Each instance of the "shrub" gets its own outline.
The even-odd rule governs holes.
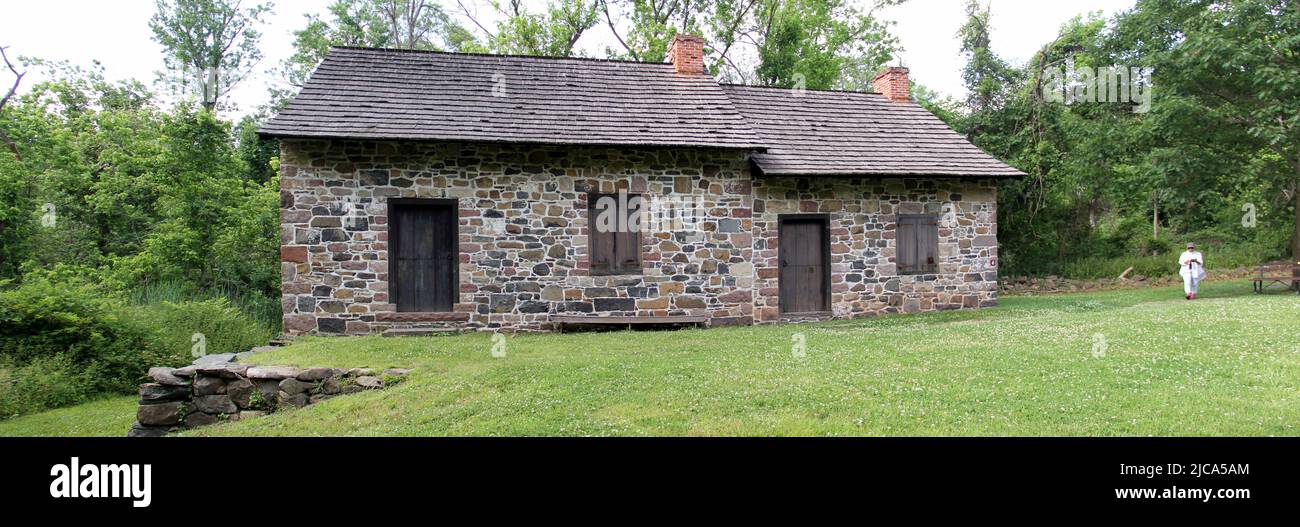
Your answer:
[[[166,301],[159,303],[134,306],[129,310],[133,318],[156,330],[152,344],[157,353],[168,356],[189,357],[196,344],[194,335],[202,334],[207,354],[246,352],[252,347],[266,344],[275,334],[273,329],[257,322],[222,297],[207,300],[178,303]]]
[[[95,393],[90,387],[93,383],[92,373],[79,367],[64,354],[45,357],[39,357],[24,364],[16,364],[10,358],[0,357],[0,419],[36,412],[47,408],[76,404],[90,398]]]
[[[34,272],[19,287],[0,282],[0,417],[78,403],[100,393],[131,393],[152,366],[179,366],[191,362],[192,335],[203,333],[207,353],[240,352],[267,342],[276,330],[254,320],[224,298],[136,305],[110,296],[86,282],[77,280],[60,281]]]
[[[6,358],[11,365],[39,364],[39,359],[50,359],[57,356],[81,369],[95,372],[90,387],[96,391],[122,391],[130,389],[141,377],[151,363],[173,362],[152,352],[152,330],[138,322],[123,316],[123,303],[101,295],[88,285],[59,283],[40,279],[32,279],[15,288],[0,290],[0,357]]]

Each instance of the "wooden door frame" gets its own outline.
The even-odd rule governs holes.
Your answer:
[[[456,228],[455,242],[453,248],[453,265],[450,266],[453,286],[452,297],[452,307],[449,311],[455,311],[455,305],[459,303],[459,200],[454,198],[391,198],[386,201],[388,224],[388,248],[387,255],[389,300],[393,305],[395,310],[399,310],[397,297],[400,290],[398,286],[398,266],[394,265],[398,253],[400,241],[399,228],[394,208],[406,207],[431,206],[449,206],[452,210],[453,224]]]
[[[830,214],[822,213],[815,214],[779,214],[777,219],[778,257],[778,282],[777,286],[778,296],[778,309],[781,314],[790,314],[827,313],[831,311],[831,277],[830,246]],[[784,273],[784,267],[782,263],[785,259],[786,244],[782,237],[785,223],[789,220],[793,220],[797,222],[811,220],[820,222],[822,227],[822,261],[824,268],[822,290],[824,303],[822,311],[806,312],[787,312],[785,295],[781,295],[781,280]]]

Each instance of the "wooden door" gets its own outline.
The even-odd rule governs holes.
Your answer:
[[[458,295],[458,242],[457,213],[455,204],[439,200],[404,200],[390,203],[390,292],[399,312],[412,312],[451,311]]]
[[[829,311],[829,291],[830,287],[829,250],[827,231],[827,218],[818,216],[805,217],[797,216],[781,217],[779,232],[779,252],[780,268],[779,283],[780,305],[783,313],[803,313]]]

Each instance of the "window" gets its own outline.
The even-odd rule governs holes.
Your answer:
[[[590,265],[591,275],[641,274],[641,196],[621,192],[617,194],[588,194],[588,232]]]
[[[934,215],[900,215],[897,222],[896,232],[897,246],[897,269],[900,274],[917,274],[937,272],[937,230],[938,217]]]

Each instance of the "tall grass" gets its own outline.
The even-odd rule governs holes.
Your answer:
[[[143,284],[127,292],[126,300],[135,305],[154,305],[166,302],[174,304],[179,304],[219,299],[225,299],[232,306],[273,333],[281,332],[282,316],[282,309],[278,299],[255,293],[248,293],[234,287],[225,286],[213,289],[201,290],[185,282],[172,280],[164,280]]]
[[[1140,275],[1151,277],[1163,277],[1176,276],[1179,270],[1177,262],[1178,256],[1181,252],[1181,248],[1176,252],[1152,256],[1128,256],[1108,258],[1100,257],[1085,258],[1066,263],[1060,269],[1061,277],[1086,280],[1106,278],[1118,278],[1127,268],[1132,267],[1129,277]],[[1205,256],[1207,269],[1222,269],[1249,268],[1261,263],[1278,259],[1280,255],[1275,251],[1264,248],[1258,245],[1227,246],[1217,249],[1201,249]]]

